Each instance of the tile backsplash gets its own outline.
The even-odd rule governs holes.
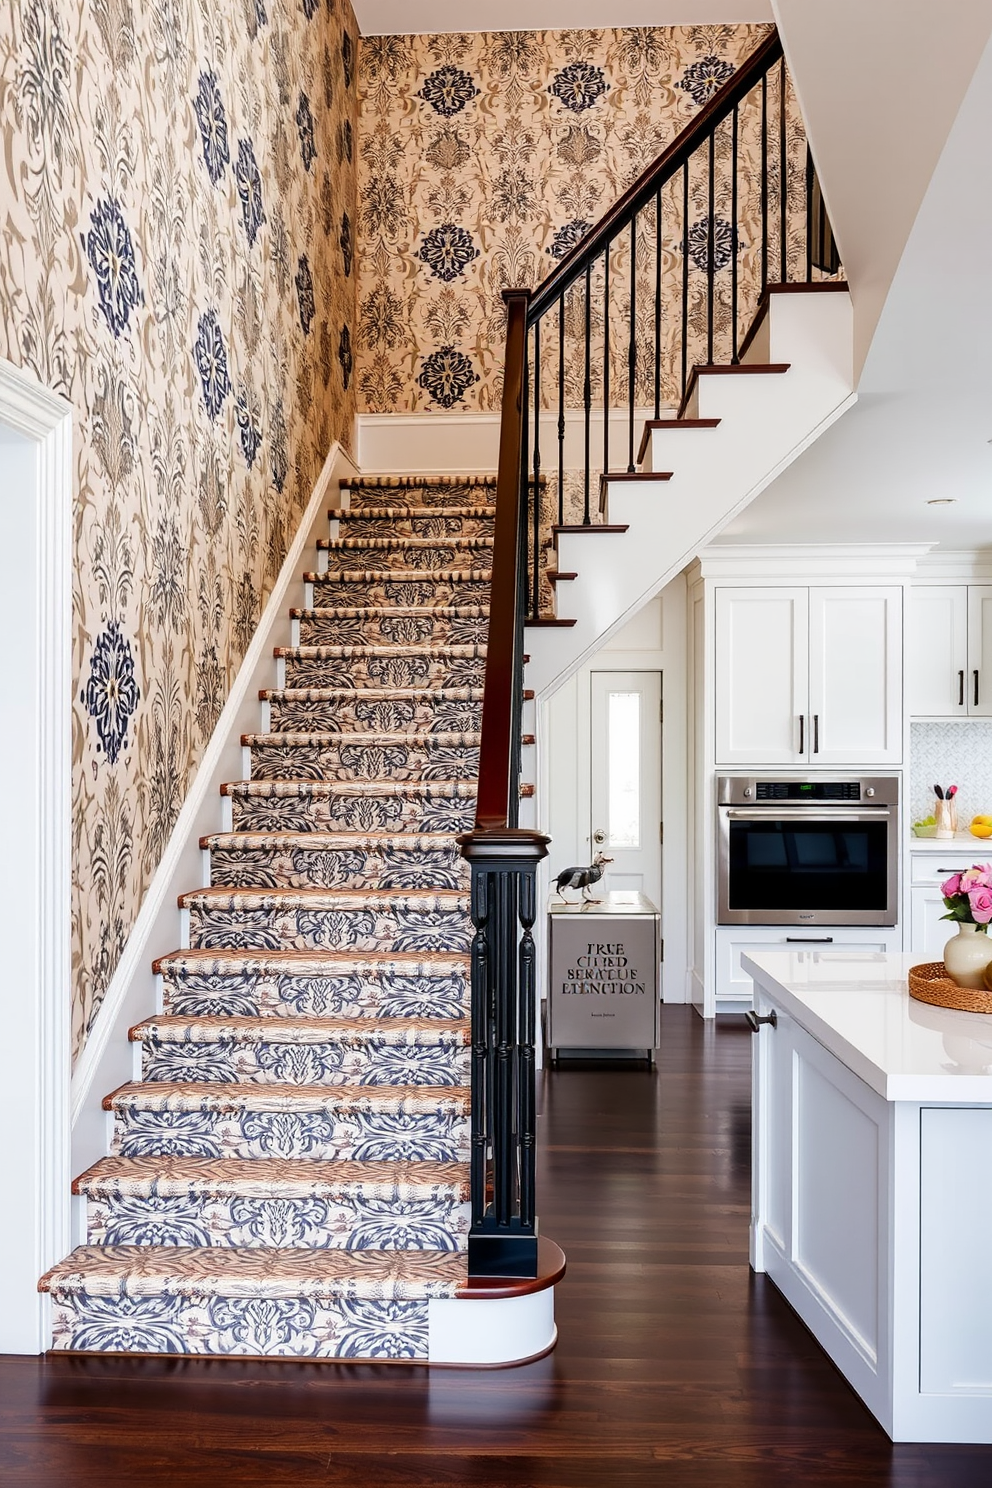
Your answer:
[[[964,830],[975,813],[992,813],[992,721],[962,719],[950,721],[912,723],[910,729],[910,819],[915,822],[932,814],[934,800],[933,786],[936,782],[944,788],[955,782],[959,787],[957,798],[959,828]]]

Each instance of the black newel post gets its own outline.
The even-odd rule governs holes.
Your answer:
[[[472,867],[471,913],[475,932],[472,949],[472,1131],[471,1174],[472,1224],[469,1237],[468,1263],[471,1276],[536,1277],[538,1269],[537,1219],[534,1212],[535,1168],[535,1052],[537,997],[535,948],[532,929],[536,914],[536,868],[547,853],[548,838],[537,831],[500,827],[475,830],[459,838],[462,852]]]

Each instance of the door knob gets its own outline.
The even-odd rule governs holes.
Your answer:
[[[601,844],[605,842],[606,838],[605,832],[601,830],[596,830],[593,835],[593,841],[597,844]]]

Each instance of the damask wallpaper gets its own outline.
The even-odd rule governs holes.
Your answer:
[[[489,410],[499,406],[505,320],[501,292],[506,286],[536,286],[758,45],[767,27],[719,26],[369,37],[361,42],[359,146],[359,327],[356,368],[360,407],[367,411]],[[757,291],[758,233],[750,228],[757,210],[760,151],[754,112],[741,120],[741,282]],[[702,179],[693,177],[690,207],[691,334],[699,344],[708,243],[708,215]],[[790,86],[786,101],[790,180],[788,253],[798,252],[806,140]],[[638,342],[653,337],[653,223],[636,244]],[[714,255],[718,276],[717,317],[727,321],[730,245],[725,171],[714,212]],[[577,406],[581,372],[575,357],[584,313],[578,288],[565,307],[570,406]],[[612,263],[618,324],[629,309],[629,246],[620,243]],[[611,402],[627,398],[627,342],[613,334]],[[665,400],[675,397],[676,351],[673,326],[665,326]],[[681,202],[665,200],[665,220],[681,236]],[[681,277],[681,259],[665,250],[665,282]],[[655,360],[645,344],[637,364],[647,380]],[[602,346],[604,327],[594,308],[592,334]],[[720,138],[717,163],[729,160],[729,139]],[[652,401],[653,387],[636,388],[639,403]],[[594,305],[602,303],[601,278],[594,281]],[[777,103],[774,78],[769,95],[774,120]]]
[[[356,27],[348,0],[4,0],[0,33],[0,353],[72,400],[76,415],[74,654],[74,1038],[77,1051],[90,1027],[330,442],[349,439],[354,414]]]

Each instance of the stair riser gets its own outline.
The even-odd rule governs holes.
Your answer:
[[[313,1161],[469,1161],[470,1148],[470,1118],[445,1111],[423,1112],[407,1115],[377,1112],[304,1112],[286,1111],[140,1110],[126,1108],[115,1113],[112,1154],[125,1156],[184,1155],[222,1158],[258,1158],[279,1157]]]
[[[282,908],[239,910],[193,908],[189,910],[189,945],[196,949],[324,949],[350,951],[467,951],[472,933],[468,916],[464,911],[316,910]]]
[[[416,580],[404,580],[399,573],[393,578],[378,580],[358,579],[347,583],[330,574],[315,576],[312,582],[312,600],[309,607],[315,608],[372,606],[485,605],[489,603],[490,583],[488,579],[473,579],[468,577],[457,579],[444,578]]]
[[[349,736],[342,736],[341,742],[333,745],[251,745],[251,778],[257,780],[295,779],[302,780],[476,780],[479,768],[479,749],[475,747],[449,747],[432,749],[428,746],[358,744]]]
[[[325,700],[312,698],[285,699],[277,693],[269,699],[269,732],[340,732],[344,733],[435,732],[478,732],[481,722],[482,700],[466,699],[364,699],[357,693],[346,699]]]
[[[225,976],[189,974],[174,978],[167,973],[162,978],[163,1008],[166,1013],[188,1016],[264,1016],[297,1018],[307,1016],[463,1018],[467,1013],[470,993],[468,975],[412,976],[384,972],[378,979],[356,973],[326,977],[282,976],[246,971]]]
[[[396,833],[465,832],[473,825],[475,812],[474,799],[440,797],[433,799],[393,796],[324,795],[283,797],[232,797],[233,830],[246,832],[332,830],[364,832],[381,830]]]
[[[439,485],[415,481],[387,483],[347,488],[349,509],[353,513],[382,506],[413,509],[420,507],[439,508],[495,505],[495,483],[478,485],[461,482]]]
[[[114,1195],[86,1200],[87,1243],[105,1245],[152,1245],[316,1249],[436,1249],[456,1252],[466,1249],[471,1207],[452,1196],[389,1199],[354,1196],[263,1197],[196,1193],[177,1195]]]
[[[379,888],[428,889],[441,888],[468,889],[471,869],[455,847],[426,850],[411,849],[408,854],[396,849],[381,853],[359,849],[310,850],[303,848],[212,849],[210,855],[211,885],[221,887],[290,887],[361,888],[372,884]]]
[[[286,688],[413,688],[442,687],[446,688],[481,687],[484,681],[485,659],[409,657],[303,658],[288,656],[283,661]]]
[[[251,1044],[175,1042],[148,1039],[142,1042],[142,1079],[146,1081],[316,1085],[466,1085],[470,1077],[470,1052],[466,1045],[449,1038],[432,1043],[387,1044],[374,1038],[363,1044],[307,1044],[272,1042]]]
[[[303,615],[299,620],[299,645],[391,644],[402,645],[431,644],[448,646],[487,643],[489,617],[401,617],[377,616],[366,619],[328,617]]]
[[[84,1293],[54,1291],[52,1295],[53,1341],[54,1349],[138,1353],[370,1359],[427,1359],[429,1303],[425,1300],[382,1301],[196,1297],[168,1295],[133,1298],[89,1297]]]
[[[361,539],[350,533],[345,538],[320,544],[319,551],[327,554],[329,570],[352,569],[399,570],[419,569],[462,572],[491,569],[493,547],[487,542],[479,541],[467,546],[439,543],[423,547],[404,544],[395,548],[361,545]]]
[[[444,516],[411,514],[392,518],[356,515],[339,518],[338,538],[351,539],[412,537],[437,539],[440,543],[452,537],[492,536],[495,524],[495,512],[484,516]]]

